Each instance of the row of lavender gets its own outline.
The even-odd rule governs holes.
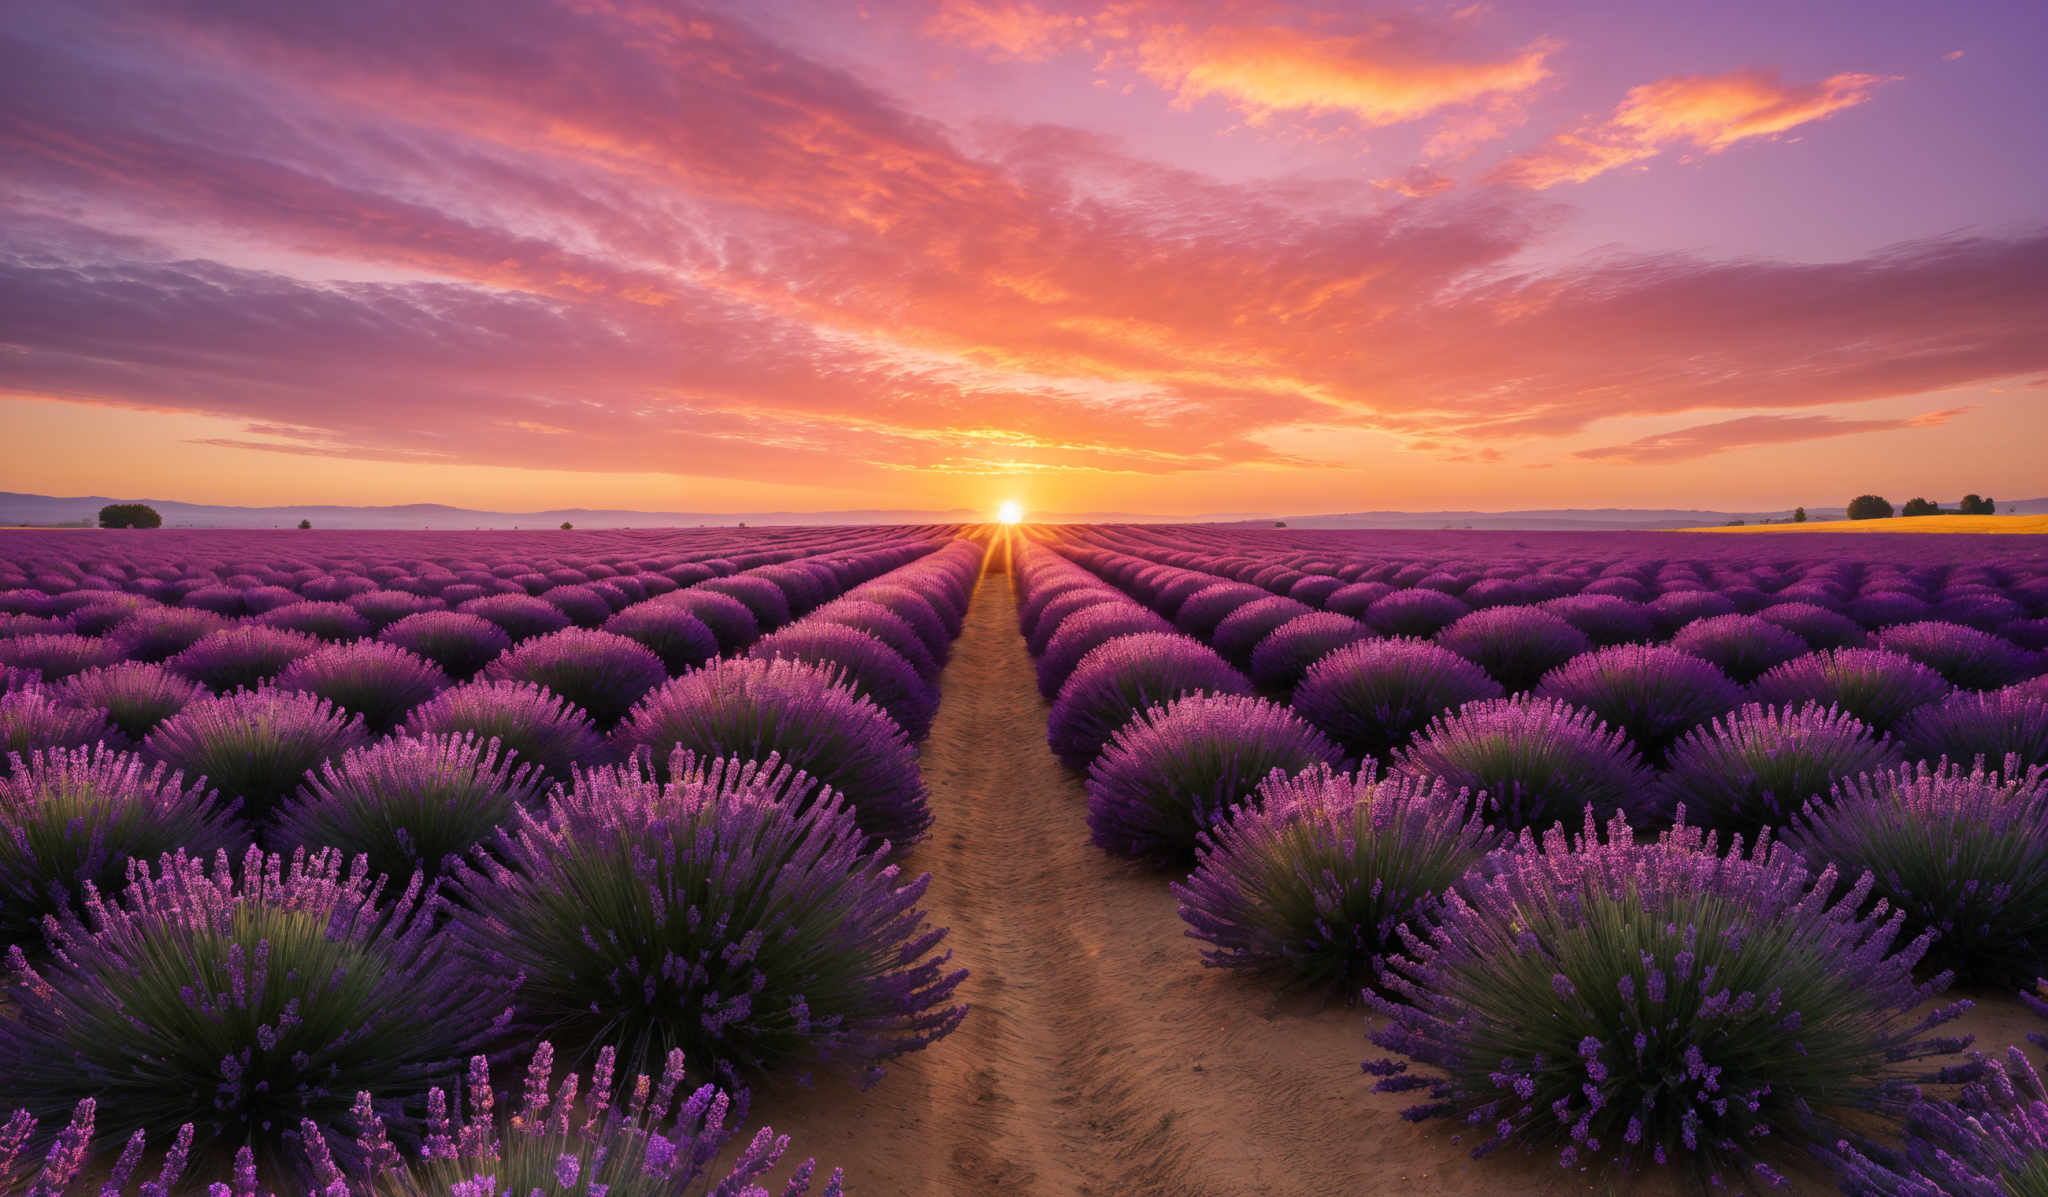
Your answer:
[[[685,1191],[694,1183],[741,1185],[775,1165],[784,1143],[762,1131],[728,1172],[705,1169],[744,1116],[746,1085],[833,1062],[871,1079],[882,1060],[948,1033],[964,1012],[949,999],[961,979],[917,906],[928,879],[902,880],[890,859],[931,821],[914,751],[935,709],[937,675],[962,621],[983,548],[943,532],[835,533],[753,552],[723,533],[571,559],[476,567],[491,538],[439,546],[440,557],[381,560],[341,535],[321,560],[264,571],[189,543],[185,560],[151,565],[176,535],[139,537],[85,562],[39,540],[10,562],[32,585],[0,593],[16,621],[1,635],[0,922],[10,959],[10,1015],[0,1017],[0,1109],[22,1107],[0,1134],[0,1187],[60,1193],[94,1149],[127,1144],[114,1166],[119,1193],[146,1148],[169,1149],[155,1185],[237,1156],[230,1193],[255,1192],[262,1172],[327,1192],[444,1192],[492,1174],[518,1192]],[[536,1041],[523,1110],[496,1129],[489,1086],[516,1043]],[[547,1078],[556,1048],[593,1069],[578,1117],[576,1073],[551,1098]],[[480,572],[511,588],[469,595]]]
[[[1049,699],[1048,742],[1088,779],[1090,831],[1103,848],[1190,873],[1175,889],[1207,963],[1363,994],[1387,1022],[1372,1038],[1397,1055],[1367,1063],[1385,1090],[1430,1089],[1411,1117],[1455,1116],[1485,1131],[1479,1150],[1549,1144],[1565,1163],[1679,1164],[1721,1182],[1779,1180],[1764,1144],[1808,1144],[1832,1158],[1854,1192],[1975,1192],[1965,1172],[2048,1160],[2048,1133],[2023,1056],[1993,1068],[1936,1030],[1969,1004],[1927,1005],[1955,978],[2029,990],[2048,965],[2048,664],[2030,647],[1969,625],[1879,624],[1876,649],[1848,608],[1894,584],[1936,588],[1919,601],[1954,614],[1981,598],[1978,620],[2023,633],[2048,601],[2038,567],[1981,564],[1909,579],[1880,563],[1777,563],[1757,598],[1698,586],[1718,571],[1644,559],[1596,564],[1553,558],[1462,576],[1421,563],[1274,560],[1264,535],[1245,536],[1235,557],[1174,547],[1127,553],[1147,532],[1089,528],[1019,550],[1020,621]],[[1904,1153],[1886,1152],[1844,1129],[1844,1110],[1886,1112],[1917,1128]],[[1611,577],[1644,585],[1660,575],[1689,581],[1649,600],[1586,590]],[[1372,621],[1401,596],[1446,618],[1434,629]],[[1917,1083],[1980,1077],[1956,1106],[1918,1101]],[[1870,582],[1862,593],[1818,593],[1822,573]]]

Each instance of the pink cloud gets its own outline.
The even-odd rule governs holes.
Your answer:
[[[1658,156],[1672,146],[1686,145],[1715,154],[1745,139],[1776,136],[1866,102],[1885,77],[1844,72],[1809,85],[1787,85],[1772,71],[1749,69],[1718,75],[1677,76],[1633,88],[1604,122],[1557,134],[1539,148],[1508,160],[1495,173],[1499,180],[1540,190],[1569,182],[1583,182],[1614,169]]]
[[[1741,448],[1942,425],[1975,409],[1966,406],[1895,419],[1855,419],[1824,415],[1756,415],[1656,434],[1623,444],[1581,450],[1573,455],[1586,460],[1614,460],[1634,464],[1666,463],[1703,457]]]

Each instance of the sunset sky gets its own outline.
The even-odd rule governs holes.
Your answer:
[[[720,8],[615,0],[66,0],[10,6],[0,34],[0,490],[258,504],[443,502],[506,509],[593,505],[710,511],[955,506],[1164,513],[1522,507],[1839,505],[1855,493],[2048,495],[2048,100],[2048,39],[2037,3],[1868,4],[1868,0],[1452,4],[763,0]]]

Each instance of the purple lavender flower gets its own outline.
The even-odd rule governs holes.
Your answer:
[[[240,801],[244,817],[260,825],[280,800],[293,791],[307,772],[359,745],[365,739],[361,722],[314,694],[268,688],[199,698],[159,726],[143,743],[144,754],[210,783],[223,797]]]
[[[170,670],[220,693],[242,688],[252,688],[271,680],[289,664],[320,649],[323,642],[305,633],[245,624],[232,626],[210,633],[164,662]]]
[[[1616,645],[1583,654],[1547,673],[1534,691],[1538,696],[1557,698],[1587,709],[1610,726],[1622,730],[1652,763],[1660,760],[1670,744],[1684,732],[1736,707],[1743,692],[1713,664],[1667,646]]]
[[[1693,589],[1668,590],[1645,603],[1645,611],[1666,633],[1674,633],[1692,623],[1702,620],[1737,613],[1739,609],[1731,599],[1713,591]]]
[[[34,966],[15,948],[9,990],[19,1015],[0,1022],[0,1107],[17,1103],[41,1118],[58,1115],[88,1095],[99,1100],[102,1135],[165,1134],[187,1122],[195,1126],[194,1150],[213,1157],[246,1143],[265,1163],[304,1167],[291,1145],[306,1120],[349,1155],[353,1141],[336,1135],[359,1090],[378,1090],[377,1112],[402,1133],[413,1133],[426,1087],[453,1077],[460,1060],[496,1037],[509,1017],[506,977],[465,969],[431,929],[442,904],[416,881],[392,902],[333,851],[283,860],[252,848],[235,869],[223,853],[210,868],[182,852],[137,869],[119,904],[88,894],[83,919],[56,924],[48,960]]]
[[[410,737],[472,733],[479,741],[496,740],[520,761],[534,765],[553,780],[566,781],[576,767],[598,764],[609,756],[603,740],[587,714],[554,692],[533,683],[477,681],[448,689],[415,709],[406,718],[404,733]]]
[[[1275,769],[1287,774],[1339,763],[1342,753],[1317,730],[1284,707],[1263,699],[1241,695],[1196,694],[1144,710],[1121,727],[1090,769],[1087,784],[1091,838],[1104,850],[1182,869],[1195,858],[1198,834],[1247,800]]]
[[[670,676],[678,675],[703,664],[719,655],[719,643],[709,627],[687,611],[675,605],[655,602],[643,602],[628,607],[609,617],[602,627],[605,632],[629,638],[654,653]]]
[[[267,840],[277,847],[336,848],[350,858],[367,856],[371,873],[402,880],[417,872],[435,876],[447,860],[486,840],[518,810],[538,808],[547,790],[546,774],[501,749],[500,743],[462,734],[389,739],[354,750],[325,765],[275,812]]]
[[[648,693],[668,680],[668,672],[659,657],[633,640],[615,634],[581,628],[572,628],[526,640],[487,666],[482,676],[489,681],[524,682],[542,685],[586,711],[601,731],[613,727]]]
[[[111,722],[126,740],[138,742],[164,720],[177,713],[202,693],[200,685],[154,664],[126,662],[78,674],[53,688],[62,700],[74,706],[106,710]]]
[[[353,641],[369,636],[373,630],[368,620],[344,602],[296,601],[252,616],[250,622],[256,625],[300,632],[333,643]]]
[[[622,1063],[639,1067],[679,1048],[728,1079],[754,1079],[818,1060],[843,1062],[864,1073],[886,1058],[921,1048],[955,1028],[966,1008],[947,1004],[965,973],[947,970],[948,954],[934,952],[945,931],[926,928],[918,906],[929,875],[902,884],[838,797],[771,757],[764,762],[719,761],[702,768],[678,752],[665,785],[635,766],[580,774],[572,792],[557,792],[544,818],[520,815],[493,848],[456,873],[466,912],[453,931],[482,973],[523,978],[518,995],[523,1020],[550,1033],[619,1043]]]
[[[693,588],[724,595],[736,599],[747,607],[762,632],[772,631],[790,622],[792,615],[787,594],[768,578],[750,574],[710,579]]]
[[[585,629],[598,627],[614,614],[614,607],[597,587],[589,585],[569,584],[549,588],[536,597],[558,608],[574,626]]]
[[[673,680],[647,697],[613,738],[622,757],[644,750],[658,769],[678,750],[706,760],[728,757],[759,761],[774,755],[838,793],[853,812],[864,833],[901,849],[923,836],[932,818],[914,747],[898,725],[873,702],[841,684],[838,669],[792,660],[724,659]]]
[[[379,632],[409,616],[426,612],[445,610],[447,604],[443,598],[423,596],[395,590],[382,590],[355,595],[346,600],[347,605],[366,621],[374,632]]]
[[[1036,664],[1037,682],[1041,695],[1051,701],[1084,659],[1099,646],[1120,636],[1153,633],[1172,634],[1172,626],[1157,614],[1127,600],[1090,606],[1063,619]]]
[[[1641,603],[1611,595],[1582,592],[1544,601],[1539,605],[1541,609],[1564,620],[1580,630],[1594,646],[1603,647],[1619,643],[1646,642],[1654,637],[1657,625]]]
[[[1839,709],[1808,703],[1794,710],[1750,704],[1682,736],[1669,753],[1668,767],[1657,783],[1655,797],[1660,813],[1668,817],[1683,807],[1685,820],[1691,825],[1754,837],[1766,827],[1782,827],[1812,799],[1824,797],[1840,779],[1898,764],[1901,757],[1891,744],[1865,724]]]
[[[1291,598],[1274,596],[1255,600],[1238,607],[1218,623],[1209,638],[1210,645],[1235,667],[1241,670],[1248,668],[1253,650],[1271,632],[1288,621],[1311,612],[1312,608]]]
[[[1995,768],[2010,755],[2023,767],[2048,766],[2048,685],[2034,687],[2033,694],[2017,686],[1990,692],[1957,691],[1944,700],[1923,706],[1905,718],[1898,740],[1908,760],[1932,761],[1944,758],[1966,767],[1980,761]]]
[[[750,657],[763,660],[788,659],[839,669],[842,683],[882,708],[912,741],[922,741],[929,732],[939,695],[919,677],[910,663],[877,638],[853,628],[806,618],[761,638],[747,651]]]
[[[911,624],[884,605],[853,595],[848,595],[821,606],[806,617],[810,623],[832,623],[862,631],[880,640],[905,660],[927,684],[935,684],[942,668]]]
[[[1381,1058],[1365,1065],[1383,1092],[1429,1088],[1430,1100],[1405,1112],[1408,1118],[1457,1117],[1488,1132],[1475,1155],[1506,1146],[1552,1147],[1564,1164],[1617,1160],[1627,1168],[1668,1161],[1706,1183],[1736,1184],[1776,1177],[1757,1156],[1759,1141],[1832,1145],[1840,1136],[1839,1114],[1867,1110],[1896,1116],[1917,1094],[1915,1082],[1968,1078],[1970,1065],[1929,1073],[1920,1062],[1954,1053],[1969,1041],[1927,1035],[1969,1007],[1963,1001],[1917,1013],[1948,981],[1913,982],[1928,936],[1894,953],[1900,919],[1863,914],[1868,879],[1840,898],[1833,869],[1813,877],[1795,853],[1773,844],[1719,854],[1711,837],[1684,826],[1641,845],[1618,818],[1601,839],[1590,822],[1575,843],[1560,828],[1493,856],[1449,894],[1430,927],[1404,937],[1405,953],[1389,960],[1367,1002],[1390,1023],[1370,1035],[1375,1044],[1436,1070],[1432,1078],[1407,1075],[1407,1062]]]
[[[1374,630],[1387,637],[1430,637],[1469,613],[1471,607],[1455,596],[1431,589],[1397,590],[1372,603],[1360,618]]]
[[[1481,795],[1481,808],[1493,823],[1510,830],[1545,827],[1574,820],[1589,809],[1603,819],[1618,811],[1636,813],[1644,808],[1652,777],[1625,736],[1586,711],[1559,700],[1523,697],[1472,702],[1431,722],[1408,746],[1395,752],[1396,775],[1443,782],[1451,789]]]
[[[1496,844],[1499,837],[1482,823],[1470,799],[1437,783],[1405,778],[1375,779],[1369,766],[1361,775],[1339,775],[1323,769],[1268,781],[1253,801],[1205,831],[1200,862],[1185,882],[1172,886],[1190,937],[1204,942],[1204,964],[1276,975],[1294,983],[1351,992],[1370,978],[1382,954],[1395,946],[1397,929],[1428,915],[1446,890]]]
[[[1503,606],[1474,611],[1437,633],[1436,642],[1479,666],[1511,693],[1527,691],[1549,670],[1592,648],[1590,640],[1569,622],[1537,608]]]
[[[1258,586],[1237,582],[1217,581],[1188,596],[1178,607],[1173,618],[1174,626],[1187,635],[1205,640],[1210,637],[1223,620],[1245,605],[1270,598],[1270,594]]]
[[[1343,586],[1331,593],[1322,604],[1326,610],[1361,620],[1374,602],[1392,592],[1392,587],[1382,582],[1360,582],[1354,581]]]
[[[1833,1162],[1841,1175],[1843,1191],[1855,1197],[2006,1197],[2035,1191],[2031,1183],[2048,1174],[2048,1091],[2022,1048],[2008,1047],[2002,1060],[1981,1059],[1986,1067],[1981,1078],[1964,1086],[1955,1102],[1923,1098],[1905,1112],[1905,1139],[1897,1152],[1864,1141],[1845,1139],[1837,1143]]]
[[[1066,619],[1082,610],[1103,603],[1128,604],[1127,596],[1100,583],[1089,580],[1046,590],[1020,605],[1020,626],[1025,636],[1027,649],[1033,657],[1041,656],[1049,641]]]
[[[303,691],[325,698],[344,711],[362,718],[370,733],[383,733],[395,727],[410,710],[447,688],[451,680],[439,667],[395,645],[375,640],[329,646],[291,663],[275,678],[277,689]]]
[[[1928,621],[1888,627],[1878,635],[1879,648],[1907,656],[1939,672],[1947,681],[1964,690],[1992,690],[2042,674],[2042,658],[1998,636],[1959,624]]]
[[[936,660],[943,662],[949,654],[952,641],[959,635],[963,622],[958,615],[910,587],[883,581],[863,585],[850,593],[865,600],[881,603],[907,622],[917,631]]]
[[[1777,666],[1758,678],[1749,688],[1750,697],[1760,703],[1788,708],[1811,703],[1838,707],[1878,730],[1888,732],[1898,727],[1909,713],[1950,693],[1949,683],[1932,669],[1900,654],[1876,649],[1839,649],[1812,653]]]
[[[1263,692],[1289,696],[1314,664],[1339,648],[1371,638],[1375,635],[1361,622],[1348,616],[1326,611],[1306,614],[1284,623],[1259,641],[1250,657],[1250,676],[1255,685]]]
[[[1798,635],[1811,649],[1860,648],[1868,642],[1868,636],[1862,625],[1836,611],[1807,602],[1782,602],[1758,610],[1756,617]]]
[[[1952,969],[1966,980],[2018,987],[2048,973],[2048,782],[2039,771],[2007,775],[1947,767],[1903,766],[1839,782],[1826,802],[1810,804],[1785,837],[1817,864],[1825,861],[1851,876],[1867,871],[1874,875],[1873,893],[1905,916],[1908,933],[1936,932],[1927,965]]]
[[[459,612],[480,617],[498,626],[515,642],[558,631],[570,626],[570,619],[552,604],[530,595],[499,594],[466,601],[458,608]]]
[[[19,944],[30,954],[40,950],[42,918],[78,909],[90,885],[109,895],[122,889],[129,859],[147,861],[181,848],[205,857],[219,850],[240,850],[250,840],[230,803],[222,803],[205,785],[134,755],[97,745],[89,748],[49,749],[24,755],[12,775],[0,778],[0,946]]]
[[[1311,667],[1293,693],[1294,710],[1327,734],[1353,759],[1381,759],[1439,714],[1469,702],[1504,696],[1501,687],[1477,666],[1437,644],[1403,637],[1359,642],[1333,651]]]
[[[0,640],[0,666],[38,670],[46,681],[57,682],[88,670],[105,667],[123,659],[120,647],[105,641],[68,632],[41,634]]]
[[[1694,655],[1715,665],[1738,684],[1747,684],[1770,668],[1806,653],[1809,647],[1801,637],[1777,624],[1755,615],[1733,614],[1699,620],[1679,630],[1670,640],[1670,647]]]
[[[450,611],[434,611],[407,616],[378,633],[378,641],[403,649],[437,665],[453,679],[468,680],[513,645],[511,636],[496,624],[477,615]]]
[[[762,634],[759,625],[751,610],[737,599],[728,595],[692,587],[665,595],[656,601],[662,605],[677,608],[695,617],[711,631],[717,642],[719,655],[730,655],[743,650]]]
[[[111,723],[106,709],[74,705],[61,701],[53,692],[40,685],[0,693],[0,777],[13,772],[15,756],[40,749],[81,747],[105,741],[118,744],[121,736]]]
[[[1248,681],[1211,649],[1191,637],[1171,632],[1147,632],[1110,639],[1088,653],[1064,684],[1048,715],[1048,741],[1055,755],[1070,769],[1085,771],[1122,726],[1140,711],[1190,693],[1243,694],[1251,690]]]

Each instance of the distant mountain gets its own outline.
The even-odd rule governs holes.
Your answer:
[[[444,530],[552,528],[567,520],[580,529],[761,525],[848,525],[960,523],[986,521],[988,512],[962,508],[942,510],[874,509],[804,512],[707,513],[574,508],[518,513],[476,510],[437,504],[381,506],[304,505],[264,507],[193,504],[161,499],[119,499],[100,496],[62,497],[0,492],[0,525],[92,525],[100,508],[111,503],[145,502],[161,513],[168,528],[279,528],[309,520],[318,529]],[[1190,523],[1250,527],[1282,523],[1291,528],[1336,529],[1442,530],[1447,529],[1584,531],[1673,529],[1787,518],[1791,511],[1735,512],[1680,509],[1609,509],[1545,509],[1499,512],[1457,511],[1412,512],[1384,511],[1299,515],[1220,513],[1189,517],[1126,512],[1032,512],[1033,521],[1053,523]],[[2022,514],[2048,514],[2048,497],[2014,502],[1999,501],[2001,514],[2009,504]],[[1808,507],[1813,520],[1843,519],[1844,508]]]

